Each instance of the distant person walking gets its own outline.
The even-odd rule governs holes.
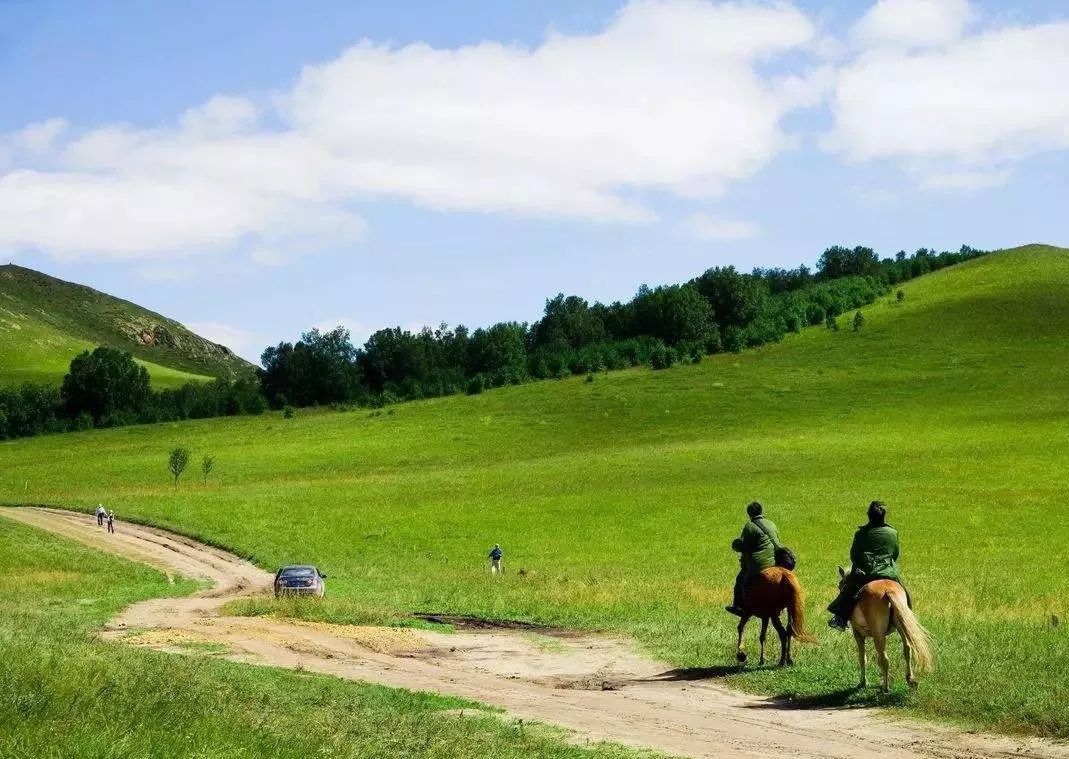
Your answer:
[[[493,548],[488,555],[491,561],[491,573],[494,574],[503,573],[501,562],[502,560],[503,552],[499,544],[495,544]]]
[[[109,533],[114,533],[114,520],[115,516],[114,511],[110,511],[107,515],[107,529]]]
[[[95,512],[98,526],[103,526],[105,517],[107,513],[102,504],[98,504]]]

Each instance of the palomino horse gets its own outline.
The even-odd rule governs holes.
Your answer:
[[[781,645],[780,666],[793,664],[790,648],[790,641],[793,636],[802,642],[817,643],[816,639],[806,631],[803,604],[803,592],[793,572],[780,567],[771,567],[752,577],[747,584],[743,609],[745,613],[738,624],[738,645],[736,659],[745,663],[747,656],[742,646],[744,629],[751,617],[759,617],[762,622],[760,634],[760,665],[765,664],[765,644],[768,625],[770,621],[778,633]],[[785,629],[780,619],[780,612],[787,610],[787,625]]]
[[[908,605],[905,590],[899,583],[892,580],[874,580],[863,586],[849,622],[857,645],[860,673],[859,688],[867,686],[867,661],[865,643],[866,637],[872,637],[882,675],[881,691],[885,693],[889,690],[889,661],[885,650],[887,635],[894,630],[898,631],[903,641],[903,653],[905,664],[906,680],[911,689],[917,686],[914,664],[918,672],[928,672],[934,667],[930,635],[921,625]],[[840,590],[846,580],[847,572],[840,565]]]

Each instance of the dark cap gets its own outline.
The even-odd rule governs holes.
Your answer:
[[[754,501],[749,504],[746,508],[746,512],[751,518],[756,517],[762,515],[763,511],[762,505],[758,502]]]
[[[867,515],[870,522],[878,524],[883,524],[885,520],[886,510],[885,505],[880,501],[872,501],[869,506],[867,511]]]

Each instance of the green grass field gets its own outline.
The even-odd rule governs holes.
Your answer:
[[[74,758],[151,759],[194,757],[201,759],[303,759],[314,756],[347,757],[528,757],[590,759],[633,756],[630,752],[608,746],[595,751],[564,745],[560,732],[538,725],[515,726],[491,716],[471,716],[475,705],[457,699],[408,692],[284,670],[244,666],[210,658],[210,649],[191,657],[178,657],[96,640],[93,633],[110,616],[131,600],[184,593],[193,587],[185,580],[170,586],[161,573],[93,551],[5,519],[0,519],[0,712],[0,755],[8,759]],[[461,718],[446,711],[465,707],[469,716]]]
[[[724,668],[727,683],[755,691],[795,695],[816,703],[871,702],[873,693],[851,694],[856,672],[852,637],[826,629],[823,608],[835,593],[836,570],[870,499],[883,499],[902,538],[902,566],[922,621],[936,637],[936,670],[913,696],[898,690],[889,701],[916,713],[1007,730],[1069,737],[1069,634],[1050,617],[1069,618],[1069,579],[1059,566],[1069,532],[1060,512],[1069,495],[1065,473],[1069,455],[1069,251],[1035,246],[989,256],[907,283],[902,304],[890,297],[866,309],[863,332],[808,330],[779,344],[663,372],[640,369],[531,385],[397,406],[392,411],[279,415],[117,429],[0,443],[0,501],[91,507],[102,499],[123,518],[135,518],[193,534],[242,552],[269,569],[290,561],[316,562],[331,576],[323,614],[339,620],[402,611],[449,612],[515,618],[630,634],[675,666]],[[735,619],[723,612],[738,561],[728,546],[744,522],[744,505],[759,499],[796,553],[818,646],[799,646],[793,670],[731,672]],[[167,476],[167,451],[178,444],[190,446],[195,460],[176,493]],[[483,557],[494,542],[502,543],[509,575],[492,582]],[[216,455],[216,468],[206,485],[193,468],[205,452]],[[901,684],[901,658],[891,660]]]

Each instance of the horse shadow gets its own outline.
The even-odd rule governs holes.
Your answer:
[[[881,694],[874,688],[863,689],[854,686],[825,693],[801,696],[784,695],[771,697],[762,702],[747,704],[745,708],[761,710],[787,710],[852,709],[869,708],[873,706],[893,706],[905,703],[907,696],[902,693]]]
[[[777,669],[774,665],[748,666],[741,664],[730,664],[705,667],[678,668],[644,678],[637,679],[636,682],[660,682],[693,681],[719,679],[742,673]]]
[[[757,702],[746,704],[743,708],[761,710],[807,710],[840,709],[845,710],[885,706],[902,705],[908,698],[908,693],[896,692],[882,694],[875,688],[861,689],[855,685],[823,693],[808,695],[788,695],[772,696]],[[755,666],[736,663],[703,667],[677,668],[643,678],[631,679],[629,683],[686,682],[723,679],[737,674],[777,670],[781,668],[774,664]]]

